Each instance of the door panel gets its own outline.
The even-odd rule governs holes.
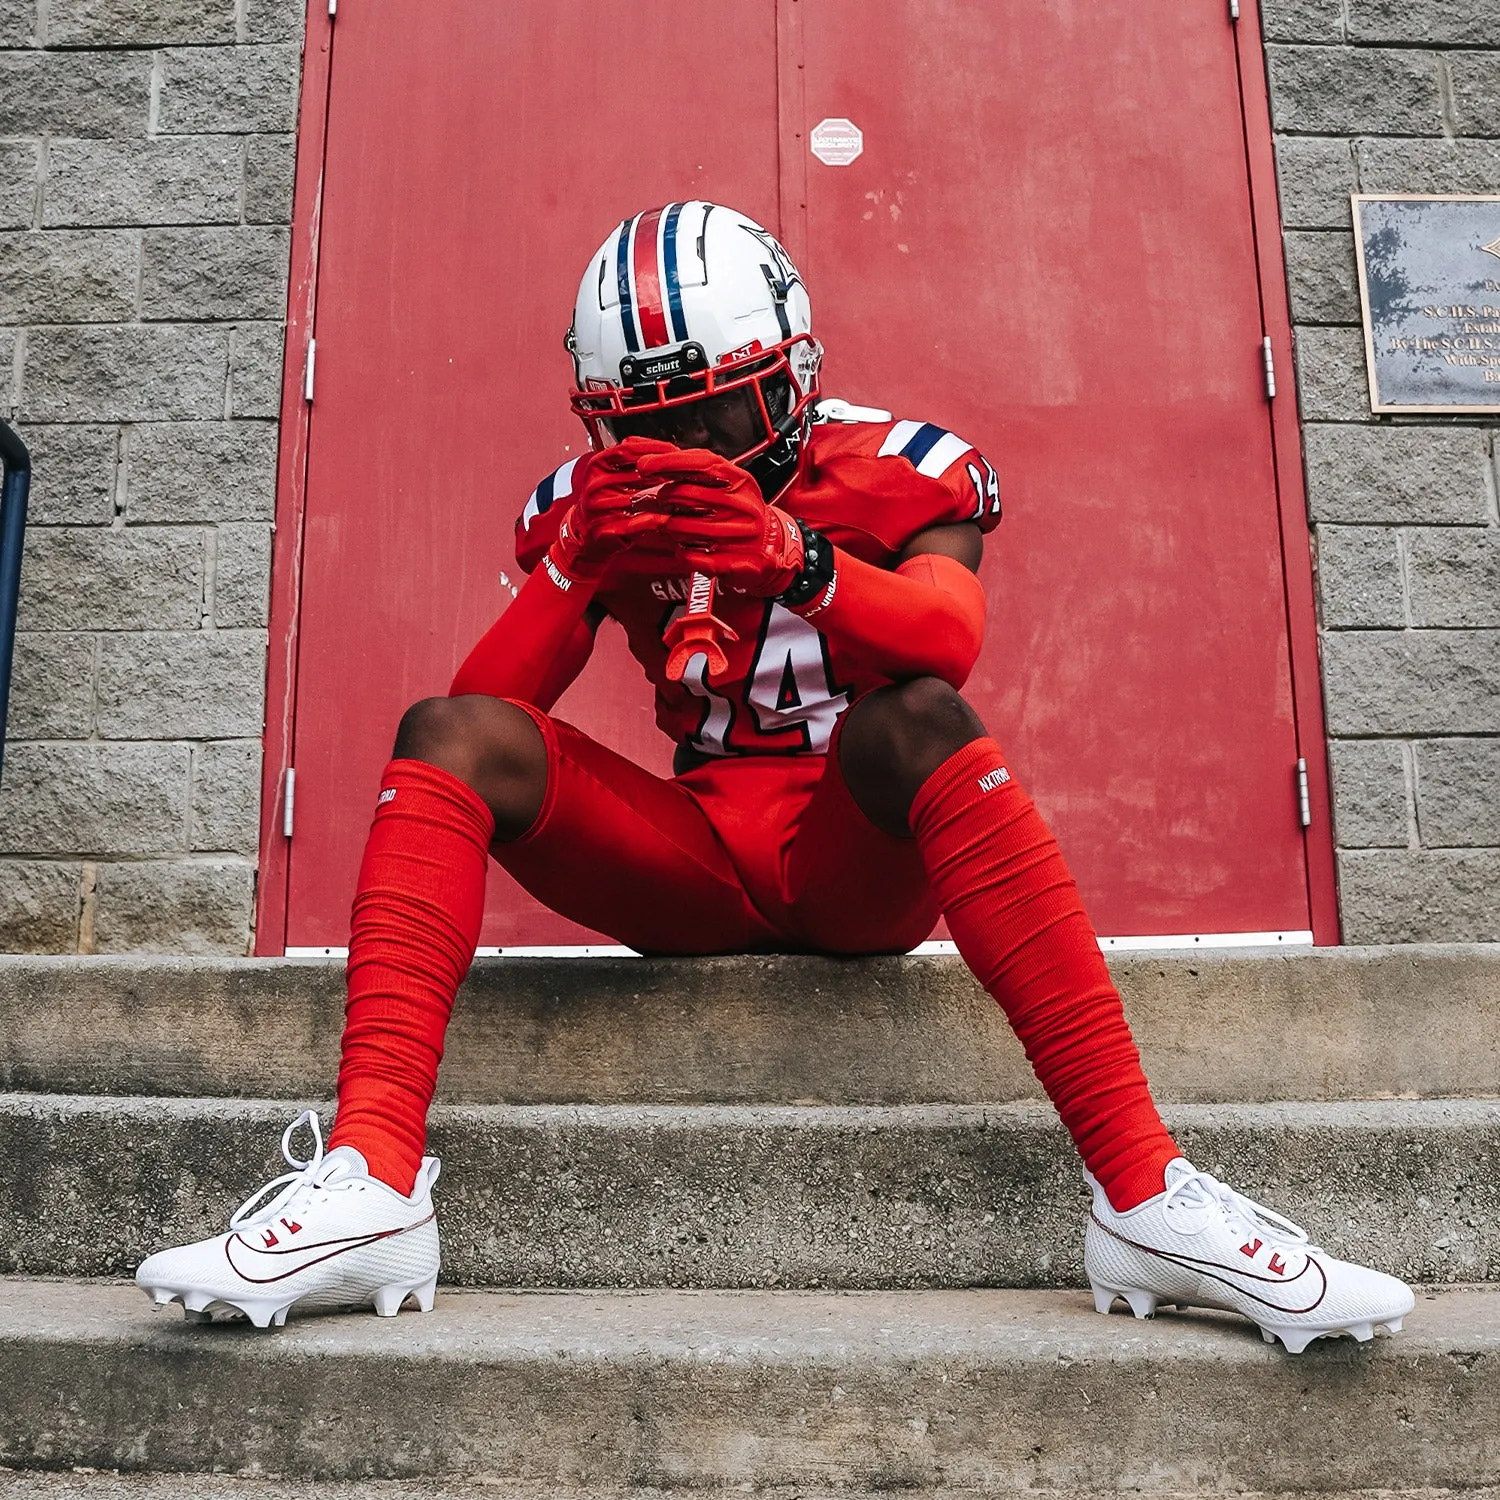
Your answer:
[[[1057,828],[1102,933],[1302,930],[1308,921],[1269,424],[1259,380],[1260,319],[1232,36],[1219,7],[1143,0],[1125,27],[1096,0],[1000,0],[990,5],[783,0],[779,56],[776,0],[734,0],[700,27],[665,0],[602,12],[590,4],[390,1],[341,11],[333,56],[317,316],[317,397],[311,427],[295,736],[298,800],[288,899],[288,944],[340,946],[377,780],[401,709],[445,684],[514,581],[511,522],[533,484],[580,445],[561,344],[580,266],[615,221],[640,208],[694,195],[732,203],[783,233],[810,285],[830,393],[942,423],[982,446],[1000,470],[1007,519],[987,546],[990,637],[968,693]],[[659,772],[670,756],[618,631],[606,625],[596,659],[560,707],[561,714]],[[542,910],[495,870],[483,941],[493,944],[581,942],[592,936]],[[812,124],[845,115],[864,129],[865,151],[850,167],[826,167],[803,153]]]

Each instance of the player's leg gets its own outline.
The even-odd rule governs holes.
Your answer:
[[[1088,1167],[1119,1209],[1129,1208],[1162,1191],[1165,1165],[1180,1154],[1155,1109],[1121,1003],[1058,845],[972,709],[949,685],[928,677],[870,694],[851,709],[840,742],[840,769],[858,806],[887,834],[915,836],[933,888],[960,951],[981,982],[1001,1004]]]
[[[354,902],[337,1122],[331,1144],[357,1146],[376,1175],[404,1192],[422,1161],[426,1122],[451,1007],[477,945],[490,855],[549,908],[632,947],[659,952],[722,952],[760,945],[767,934],[706,818],[685,792],[535,709],[502,700],[472,696],[426,700],[406,713],[386,772]]]
[[[1395,1331],[1413,1302],[1410,1290],[1394,1278],[1332,1259],[1309,1247],[1305,1233],[1186,1163],[1157,1114],[1120,1001],[1057,843],[971,707],[945,682],[923,678],[871,694],[851,708],[839,740],[839,769],[857,806],[888,836],[912,835],[955,941],[969,966],[1003,1008],[1086,1163],[1095,1194],[1085,1262],[1102,1312],[1123,1295],[1139,1317],[1161,1304],[1217,1305],[1246,1314],[1295,1353],[1320,1334],[1347,1332],[1366,1339],[1380,1326]]]
[[[567,915],[640,948],[717,951],[764,945],[774,937],[751,905],[707,819],[689,795],[538,712],[496,699],[461,698],[420,703],[403,718],[394,758],[385,769],[354,902],[338,1116],[326,1156],[319,1137],[306,1163],[282,1144],[295,1171],[263,1190],[235,1216],[227,1234],[150,1256],[137,1271],[137,1282],[159,1302],[181,1300],[192,1315],[221,1305],[236,1308],[260,1323],[284,1320],[289,1306],[369,1304],[393,1314],[409,1293],[430,1308],[440,1255],[430,1193],[439,1164],[424,1154],[426,1121],[450,1009],[478,942],[488,857],[516,862],[518,878]]]

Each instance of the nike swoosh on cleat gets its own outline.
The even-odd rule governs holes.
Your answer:
[[[249,1243],[239,1234],[231,1235],[224,1245],[226,1258],[231,1268],[240,1279],[250,1284],[267,1285],[292,1277],[314,1266],[355,1250],[411,1231],[433,1221],[435,1212],[421,1220],[404,1226],[348,1238],[274,1250],[266,1250]],[[271,1267],[255,1262],[292,1262],[277,1266],[275,1274],[254,1275],[236,1263],[235,1255],[236,1247],[251,1270],[268,1271]]]
[[[1094,1224],[1103,1232],[1126,1246],[1209,1278],[1275,1312],[1292,1315],[1310,1313],[1321,1304],[1327,1293],[1327,1275],[1320,1263],[1311,1255],[1306,1255],[1303,1269],[1293,1278],[1272,1280],[1221,1262],[1180,1255],[1135,1241],[1102,1223],[1096,1215],[1090,1214]],[[1305,1305],[1290,1306],[1261,1295],[1252,1284],[1289,1290],[1310,1273],[1314,1273],[1303,1293]],[[1305,1301],[1315,1290],[1316,1294],[1310,1301]]]

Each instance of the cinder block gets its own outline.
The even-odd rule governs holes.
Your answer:
[[[1272,45],[1266,48],[1274,129],[1279,132],[1325,135],[1380,134],[1438,135],[1442,130],[1437,57],[1427,51],[1320,46]]]
[[[1419,740],[1414,747],[1417,776],[1417,797],[1420,839],[1423,847],[1500,847],[1500,740],[1488,739]]]
[[[255,737],[262,732],[267,641],[264,630],[207,632],[115,634],[101,638],[96,711],[99,734],[109,739],[155,739],[169,736],[190,739]]]
[[[119,436],[118,429],[112,426],[18,424],[17,429],[32,457],[33,477],[28,503],[28,520],[35,525],[104,525],[112,519]]]
[[[1296,329],[1295,342],[1299,397],[1303,421],[1369,422],[1371,414],[1362,330],[1356,328],[1310,326]]]
[[[285,227],[225,227],[147,230],[142,239],[141,316],[148,320],[201,320],[280,319],[285,317],[289,232]]]
[[[179,44],[197,45],[232,44],[236,41],[235,0],[50,0],[47,28],[47,44],[51,47],[157,47]]]
[[[144,424],[129,430],[125,512],[131,522],[203,522],[271,519],[274,511],[277,429],[274,423],[258,421]]]
[[[300,48],[294,44],[174,49],[165,53],[158,109],[158,130],[165,135],[223,132],[242,133],[288,132],[295,128],[300,71]]]
[[[20,623],[32,631],[194,629],[201,625],[204,587],[204,534],[197,528],[162,527],[118,530],[111,528],[60,527],[32,529],[27,535],[22,570]]]
[[[1354,152],[1351,142],[1344,138],[1282,137],[1275,144],[1282,222],[1288,227],[1349,229],[1351,222],[1350,196],[1355,190]]]
[[[272,533],[268,522],[219,525],[216,532],[213,599],[214,624],[220,628],[262,627],[267,625],[271,563]]]
[[[1479,734],[1500,734],[1500,631],[1492,630],[1327,631],[1323,637],[1324,688],[1329,732],[1336,736]]]
[[[232,375],[231,398],[231,414],[235,417],[276,418],[280,414],[285,328],[283,323],[259,323],[239,327],[234,330],[231,352]]]
[[[0,234],[0,320],[9,323],[109,322],[132,318],[135,314],[140,238],[137,231],[118,230],[30,230]]]
[[[244,0],[246,42],[261,43],[288,41],[300,42],[303,36],[306,7],[298,0]]]
[[[260,740],[241,741],[211,741],[195,747],[193,755],[192,814],[191,846],[194,850],[239,853],[252,856],[258,851],[262,754]]]
[[[96,875],[94,933],[97,952],[125,953],[244,954],[249,949],[255,865],[242,859],[196,859],[100,865]]]
[[[0,136],[137,137],[146,135],[150,96],[151,54],[140,51],[73,52],[0,52]]]
[[[22,419],[40,421],[154,421],[222,417],[230,335],[226,328],[196,325],[46,327],[31,330],[28,336],[22,395]]]
[[[1362,192],[1371,193],[1429,192],[1434,193],[1492,193],[1500,182],[1500,141],[1480,139],[1386,139],[1364,139],[1354,143]]]
[[[1500,135],[1500,51],[1482,52],[1457,51],[1445,55],[1451,82],[1455,122],[1461,135],[1491,137]],[[1491,28],[1500,27],[1500,22],[1494,21],[1496,7],[1490,7]]]
[[[1340,847],[1407,847],[1409,834],[1408,795],[1403,749],[1399,742],[1384,740],[1332,740],[1328,746],[1333,779],[1336,840]]]
[[[1363,43],[1408,44],[1420,46],[1459,45],[1500,47],[1500,10],[1489,0],[1347,0],[1349,39]]]
[[[245,168],[244,217],[247,223],[289,224],[291,220],[296,153],[295,135],[254,135],[246,141]]]
[[[1401,566],[1395,531],[1381,527],[1322,526],[1317,529],[1317,570],[1322,619],[1328,629],[1400,628],[1405,622]]]
[[[1487,518],[1488,497],[1486,479],[1489,463],[1484,431],[1469,428],[1309,425],[1304,430],[1309,506],[1314,521],[1383,524],[1483,525]]]
[[[0,229],[29,228],[33,223],[38,189],[40,153],[38,142],[30,140],[0,141]]]
[[[1327,43],[1343,41],[1345,33],[1342,0],[1262,0],[1261,10],[1262,32],[1267,40],[1308,43]]]
[[[174,744],[22,743],[9,746],[0,793],[0,853],[57,854],[75,858],[93,855],[160,853],[185,849],[189,780],[188,747]]]
[[[1500,531],[1493,527],[1480,530],[1435,529],[1408,532],[1406,539],[1412,619],[1414,625],[1445,627],[1500,627]],[[1500,784],[1496,787],[1496,802],[1500,806]]]
[[[1299,324],[1359,324],[1361,316],[1353,233],[1288,231],[1283,238],[1293,321]]]
[[[1340,901],[1344,940],[1350,944],[1436,942],[1500,942],[1500,849],[1440,850],[1343,850],[1338,855]]]
[[[67,953],[77,951],[82,866],[75,863],[5,859],[0,860],[0,951],[8,953]]]
[[[0,48],[26,48],[41,45],[38,0],[0,0]]]
[[[95,638],[81,633],[32,633],[21,629],[16,637],[7,731],[9,741],[52,739],[87,739],[92,727]]]
[[[237,222],[240,216],[241,144],[238,137],[217,135],[188,138],[113,141],[55,140],[50,147],[41,218],[47,227],[116,224],[146,225]]]

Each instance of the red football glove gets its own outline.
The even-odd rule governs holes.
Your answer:
[[[800,530],[789,514],[765,502],[753,477],[735,464],[705,449],[674,449],[641,455],[635,465],[642,480],[662,486],[655,495],[639,497],[639,509],[655,513],[658,546],[663,540],[678,548],[687,564],[747,594],[763,597],[779,594],[791,584],[803,567],[803,543]]]
[[[647,538],[660,542],[660,517],[636,508],[643,491],[660,482],[641,477],[636,462],[647,455],[675,452],[671,444],[643,437],[630,437],[620,444],[591,456],[581,491],[565,514],[548,556],[572,579],[598,578],[617,554]],[[675,558],[675,548],[649,547],[654,556],[648,570],[668,571]]]

